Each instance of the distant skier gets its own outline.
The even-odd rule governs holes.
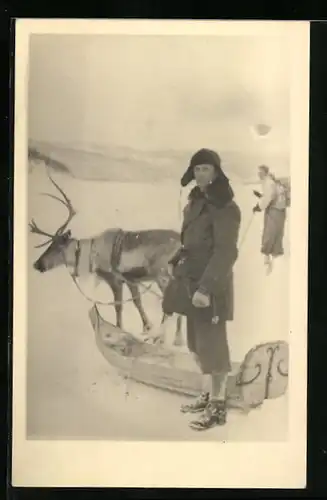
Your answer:
[[[260,199],[253,209],[253,213],[264,211],[264,224],[262,237],[261,252],[264,256],[264,261],[267,270],[267,274],[270,274],[273,268],[273,259],[284,254],[283,241],[286,216],[286,210],[289,204],[286,188],[281,181],[277,180],[274,175],[270,173],[269,169],[266,165],[261,165],[258,170],[258,175],[262,185],[262,194],[254,190],[254,194]]]

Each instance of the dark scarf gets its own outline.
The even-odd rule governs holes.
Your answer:
[[[234,193],[227,178],[223,178],[217,177],[207,188],[205,192],[201,191],[201,189],[197,186],[192,189],[188,197],[191,202],[198,200],[203,199],[215,206],[217,208],[222,208],[232,201],[234,197]]]

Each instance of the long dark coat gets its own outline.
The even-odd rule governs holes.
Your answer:
[[[181,235],[181,240],[185,257],[179,266],[178,272],[188,277],[193,283],[193,292],[198,289],[205,291],[212,296],[215,307],[215,313],[221,321],[232,321],[234,317],[234,295],[233,268],[238,256],[238,250],[237,246],[241,219],[240,209],[232,198],[223,205],[217,195],[218,191],[213,182],[204,197],[197,187],[191,190],[189,204],[185,207]]]

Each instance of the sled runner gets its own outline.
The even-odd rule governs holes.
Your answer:
[[[172,347],[160,344],[151,344],[140,339],[131,333],[125,332],[104,319],[100,314],[96,304],[88,312],[94,330],[97,347],[106,360],[119,371],[121,375],[140,383],[189,396],[197,396],[201,391],[201,374],[190,355]],[[228,382],[228,406],[247,412],[252,408],[259,406],[265,399],[276,398],[284,394],[287,388],[288,378],[288,343],[280,341],[257,345],[248,352],[242,363],[234,363],[232,372]]]

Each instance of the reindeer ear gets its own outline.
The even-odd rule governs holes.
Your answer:
[[[67,238],[71,238],[71,230],[68,230],[66,234],[66,238],[69,239]]]

